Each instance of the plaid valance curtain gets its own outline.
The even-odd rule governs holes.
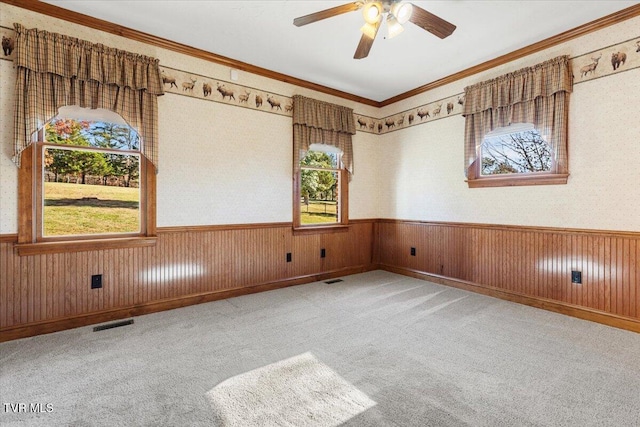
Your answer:
[[[567,118],[569,95],[572,90],[573,79],[568,56],[560,56],[537,65],[519,70],[488,81],[482,82],[465,88],[464,115],[466,119],[465,128],[465,173],[469,176],[469,169],[478,156],[478,149],[482,143],[486,134],[495,129],[515,123],[532,123],[551,146],[556,158],[556,173],[567,173]]]
[[[297,95],[293,95],[293,127],[294,161],[297,169],[300,165],[300,160],[304,158],[311,144],[316,143],[331,145],[339,148],[342,152],[340,167],[348,170],[350,178],[353,173],[353,160],[352,137],[356,132],[353,110],[349,108]]]
[[[157,59],[54,33],[25,28],[16,22],[15,65],[17,72],[15,92],[16,98],[15,121],[15,149],[14,162],[20,165],[20,154],[31,142],[33,134],[57,114],[58,108],[69,105],[75,105],[85,108],[104,108],[121,115],[141,136],[143,154],[157,167],[158,152],[157,109],[157,96],[164,94],[160,70]]]

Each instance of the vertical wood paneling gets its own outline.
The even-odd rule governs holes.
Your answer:
[[[612,265],[615,271],[614,278],[612,284],[612,311],[616,313],[622,311],[622,294],[621,290],[622,286],[622,271],[618,267],[621,261],[621,243],[620,239],[615,238],[617,239],[613,239],[612,246]]]
[[[640,318],[640,267],[636,267],[635,276],[635,280],[634,280],[632,288],[635,294],[635,300],[634,309],[635,307],[634,313],[632,317],[636,318]],[[634,264],[636,266],[640,265],[640,243],[637,239],[635,240],[636,254]]]
[[[18,257],[13,251],[13,241],[0,239],[0,328],[5,328],[150,303],[161,300],[270,283],[354,267],[368,268],[377,263],[457,279],[526,296],[542,298],[640,320],[640,237],[635,233],[621,233],[504,227],[467,224],[448,224],[374,220],[353,223],[346,232],[294,235],[289,226],[255,226],[201,229],[197,228],[160,232],[156,246],[149,247],[38,255]],[[90,276],[94,274],[103,274],[103,289],[90,290]],[[582,271],[582,285],[571,284],[570,272],[574,269]],[[291,251],[293,262],[287,264],[285,254]],[[320,259],[320,248],[325,248],[327,256]],[[416,257],[410,255],[410,247],[416,247]]]
[[[13,258],[11,255],[11,244],[0,242],[0,271],[5,274],[0,273],[0,303],[2,310],[0,310],[0,324],[6,324],[10,322],[11,317],[9,301],[13,300],[9,287],[5,285],[4,281],[9,281],[8,278],[13,276]]]
[[[376,227],[376,255],[381,265],[435,274],[532,297],[538,297],[640,320],[640,265],[640,237],[635,233],[624,233],[522,228],[459,224],[459,225],[422,223],[382,220]],[[582,284],[571,284],[571,270],[582,271]],[[412,246],[416,247],[419,256],[411,257],[408,250]]]
[[[344,232],[322,234],[294,235],[290,226],[256,226],[204,229],[195,228],[161,233],[154,247],[129,248],[26,256],[16,256],[11,239],[0,240],[0,328],[5,328],[150,303],[156,301],[210,292],[260,285],[348,268],[370,268],[372,261],[373,220],[354,223]],[[103,274],[103,289],[90,289],[90,279],[93,274]],[[320,259],[320,250],[323,246],[327,252],[327,258]],[[286,263],[286,252],[292,252],[293,262]]]

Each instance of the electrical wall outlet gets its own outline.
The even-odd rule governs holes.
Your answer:
[[[97,289],[102,288],[102,275],[100,274],[96,274],[98,275],[92,275],[91,278],[91,289]]]
[[[575,284],[581,284],[582,282],[582,278],[581,271],[572,271],[571,274],[571,282]]]
[[[286,253],[286,262],[292,262],[292,253],[290,252],[288,253]]]
[[[411,247],[410,250],[410,255],[412,256],[416,256],[416,249],[415,247]]]
[[[323,247],[320,252],[320,256],[321,258],[325,258],[326,256],[326,251]]]

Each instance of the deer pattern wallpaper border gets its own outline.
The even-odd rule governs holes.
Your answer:
[[[187,96],[210,101],[282,115],[292,116],[292,98],[288,96],[194,73],[170,67],[160,66],[165,93]],[[445,117],[462,113],[462,94],[458,94],[383,118],[377,118],[355,113],[356,127],[358,131],[376,134],[382,134]]]
[[[292,97],[268,91],[169,67],[161,66],[164,89],[166,93],[187,96],[270,113],[288,116],[292,115]],[[586,53],[571,58],[574,84],[578,84],[630,70],[640,68],[640,35],[622,42]],[[464,96],[460,93],[381,118],[377,118],[354,113],[357,131],[380,135],[444,118],[462,114]],[[2,38],[2,60],[14,61],[14,49],[15,31],[11,28],[0,26],[0,34]]]
[[[587,53],[572,58],[572,68],[574,79],[574,85],[599,78],[638,68],[640,67],[640,35],[622,42]]]
[[[455,95],[444,98],[425,104],[379,119],[374,119],[375,124],[374,133],[383,134],[393,132],[405,128],[422,124],[441,119],[462,114],[464,99],[463,92]],[[358,125],[363,126],[359,117],[357,120]]]
[[[202,75],[164,66],[160,66],[165,93],[170,93],[257,110],[282,115],[292,116],[292,98],[287,96],[268,91]]]
[[[212,101],[284,115],[292,115],[292,101],[290,97],[222,80],[199,75],[176,69],[161,66],[164,72],[163,77],[166,92],[196,97]],[[357,131],[380,135],[452,116],[461,115],[464,102],[464,93],[454,95],[424,104],[380,119],[354,112]],[[574,84],[579,84],[587,81],[640,67],[640,37],[635,37],[619,43],[571,58],[571,64],[574,77]],[[610,58],[611,66],[604,63],[599,67],[599,59]],[[198,76],[204,80],[198,82]]]

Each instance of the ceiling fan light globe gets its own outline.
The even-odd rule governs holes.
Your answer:
[[[408,2],[401,1],[393,4],[391,8],[391,12],[395,17],[399,24],[403,24],[409,21],[411,17],[413,10],[413,5]]]
[[[373,25],[381,20],[383,11],[383,7],[381,3],[376,1],[372,1],[374,2],[369,2],[364,5],[363,10],[363,14],[364,18],[367,23]]]
[[[377,29],[375,25],[369,23],[365,23],[360,29],[363,34],[372,39],[374,39],[376,35],[377,31]]]
[[[388,39],[389,38],[390,39],[398,35],[404,31],[404,29],[397,19],[390,14],[387,18]]]

